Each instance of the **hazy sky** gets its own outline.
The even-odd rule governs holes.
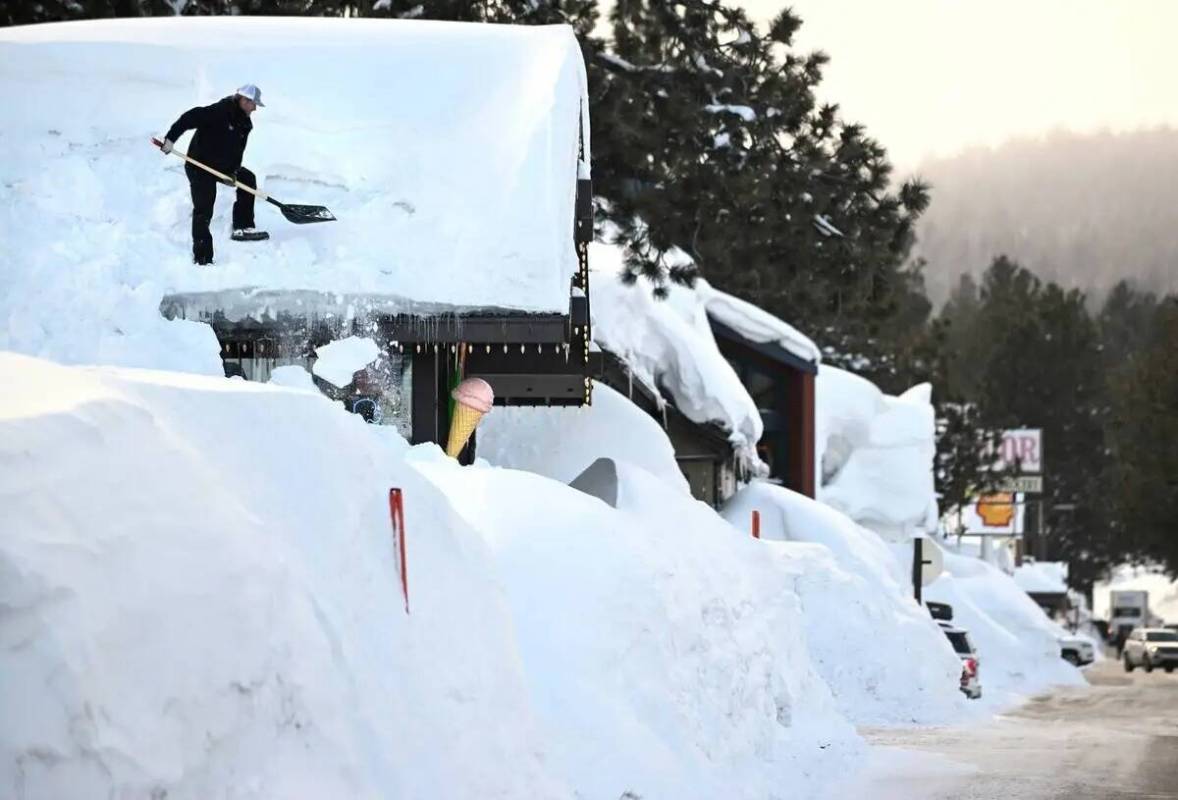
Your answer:
[[[886,146],[901,173],[909,171],[927,156],[949,155],[971,145],[993,144],[1015,136],[1041,134],[1060,127],[1084,132],[1101,128],[1122,130],[1167,123],[1178,125],[1178,0],[745,0],[744,5],[755,18],[767,19],[789,4],[805,21],[797,42],[803,49],[824,49],[832,59],[825,72],[823,99],[838,102],[848,118],[859,120]]]

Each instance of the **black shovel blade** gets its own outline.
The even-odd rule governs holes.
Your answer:
[[[297,224],[303,224],[332,221],[336,221],[336,217],[325,207],[321,206],[282,204],[281,211],[288,221]]]

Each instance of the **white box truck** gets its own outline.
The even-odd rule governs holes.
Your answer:
[[[1148,625],[1150,618],[1148,607],[1148,590],[1111,590],[1110,594],[1109,617],[1109,640],[1116,645],[1119,651],[1125,639],[1134,628]]]

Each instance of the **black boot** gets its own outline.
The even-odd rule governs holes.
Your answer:
[[[232,233],[231,238],[235,241],[260,241],[268,239],[269,235],[267,232],[258,230],[252,227],[245,227],[243,228],[235,228]]]

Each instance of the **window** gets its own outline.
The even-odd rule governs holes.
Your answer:
[[[1145,634],[1147,640],[1153,642],[1178,642],[1178,633],[1167,631],[1150,631]]]
[[[973,653],[972,647],[967,635],[964,631],[946,631],[946,635],[953,647],[956,653],[960,655],[968,655]]]
[[[1139,618],[1141,615],[1141,609],[1136,607],[1116,607],[1113,612],[1113,617],[1132,618]]]

